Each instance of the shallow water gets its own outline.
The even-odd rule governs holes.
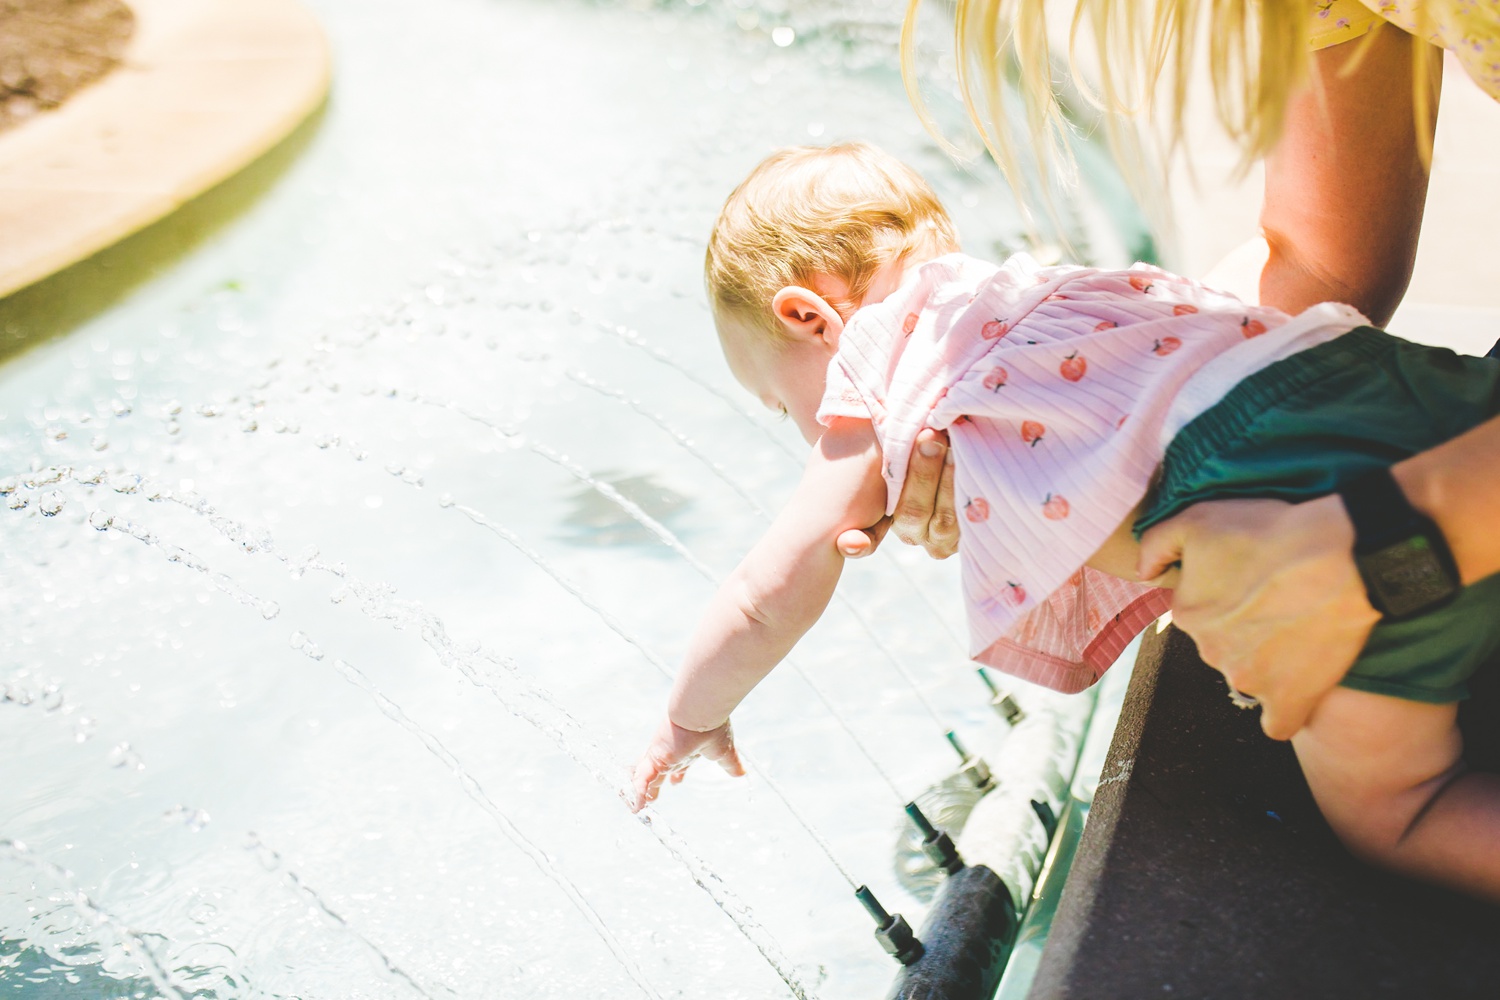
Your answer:
[[[796,480],[802,448],[792,428],[751,410],[719,359],[700,291],[701,242],[724,194],[772,145],[851,138],[872,139],[922,169],[954,210],[972,252],[992,255],[1021,242],[1015,215],[989,169],[957,169],[918,128],[893,69],[898,4],[585,3],[580,0],[316,0],[335,52],[336,86],[327,111],[284,151],[161,227],[0,305],[0,328],[17,354],[0,377],[0,983],[28,996],[375,997],[872,996],[892,975],[838,866],[916,924],[923,907],[896,883],[891,854],[902,802],[953,768],[942,728],[974,733],[991,724],[985,694],[962,658],[955,567],[892,551],[847,573],[843,596],[793,657],[837,711],[834,717],[794,669],[780,668],[736,715],[739,738],[802,817],[795,820],[764,778],[732,781],[701,766],[664,798],[654,830],[628,814],[611,790],[654,725],[692,617]],[[1077,243],[1108,256],[1107,225]],[[1050,696],[1026,690],[1022,702],[1044,712]]]

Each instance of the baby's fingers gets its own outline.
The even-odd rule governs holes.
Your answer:
[[[661,786],[668,773],[655,760],[644,756],[636,765],[632,774],[631,789],[632,795],[629,805],[632,812],[638,812],[658,797]],[[674,776],[674,781],[681,781],[680,776]]]
[[[725,772],[734,777],[740,777],[746,773],[745,768],[736,748],[731,724],[727,722],[715,732],[714,739],[701,751],[703,755],[719,763]]]

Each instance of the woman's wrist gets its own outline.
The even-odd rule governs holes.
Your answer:
[[[1494,531],[1498,518],[1494,499],[1500,495],[1500,420],[1493,420],[1442,445],[1393,465],[1391,473],[1413,507],[1438,525],[1458,567],[1462,584],[1469,584],[1500,571],[1500,532]]]

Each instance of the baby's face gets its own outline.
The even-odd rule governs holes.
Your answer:
[[[736,380],[770,409],[788,414],[809,444],[816,442],[824,430],[815,419],[823,395],[828,366],[836,349],[820,340],[775,340],[765,333],[733,318],[724,318],[717,325],[725,357]]]

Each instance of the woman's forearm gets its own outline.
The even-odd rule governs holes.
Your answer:
[[[1466,585],[1500,571],[1500,418],[1495,418],[1444,444],[1396,464],[1391,471],[1414,507],[1437,523],[1447,541]]]
[[[1429,177],[1420,149],[1431,141],[1441,80],[1435,73],[1430,83],[1430,119],[1420,134],[1413,94],[1413,40],[1395,28],[1381,28],[1375,38],[1332,46],[1314,54],[1311,83],[1289,102],[1283,135],[1267,160],[1261,228],[1270,251],[1259,280],[1259,302],[1294,314],[1323,301],[1348,302],[1383,327],[1401,300],[1412,273]],[[1433,69],[1441,67],[1441,58],[1432,58]]]

